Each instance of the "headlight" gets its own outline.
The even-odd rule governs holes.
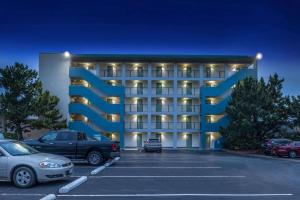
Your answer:
[[[39,164],[41,168],[60,168],[63,166],[61,165],[56,163],[45,161],[41,162]]]

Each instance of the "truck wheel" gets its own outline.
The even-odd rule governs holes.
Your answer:
[[[92,151],[90,152],[89,152],[87,156],[87,160],[90,165],[96,166],[102,164],[104,161],[104,159],[101,153],[97,151]]]
[[[297,156],[295,151],[290,151],[289,153],[289,157],[292,158],[296,158],[296,156]]]
[[[34,172],[28,167],[24,167],[26,166],[22,167],[18,167],[16,170],[15,168],[13,175],[12,180],[15,186],[21,188],[29,188],[36,184],[36,177]]]

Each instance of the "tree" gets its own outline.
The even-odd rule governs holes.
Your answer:
[[[239,82],[233,90],[230,100],[226,109],[226,112],[231,121],[228,127],[221,129],[221,133],[224,137],[224,143],[225,147],[233,149],[237,148],[240,149],[257,149],[264,139],[271,137],[279,131],[281,127],[287,124],[289,114],[286,99],[281,92],[282,88],[282,84],[284,80],[279,78],[277,74],[274,75],[269,77],[269,82],[268,80],[267,85],[263,79],[257,80],[253,78],[247,78]]]
[[[16,132],[18,139],[23,140],[23,132],[28,132],[30,129],[30,116],[34,115],[35,100],[39,94],[38,92],[41,88],[41,83],[38,79],[38,74],[35,70],[29,69],[27,65],[24,65],[16,62],[13,66],[7,66],[0,70],[0,86],[4,89],[4,93],[0,97],[1,102],[0,109],[4,116],[7,121],[7,127],[11,130]]]
[[[35,114],[38,118],[38,120],[34,120],[31,125],[35,128],[44,128],[57,130],[56,129],[66,128],[66,120],[62,120],[62,116],[57,108],[56,108],[59,101],[59,98],[55,96],[52,96],[49,91],[42,91],[41,89],[40,94],[36,100],[35,113]]]
[[[289,120],[291,124],[291,127],[296,128],[300,128],[300,96],[291,96],[293,97],[288,97],[289,106],[289,110],[290,116]]]
[[[17,134],[17,139],[22,140],[23,138],[23,133],[28,132],[33,128],[39,128],[58,129],[66,127],[66,121],[62,120],[62,116],[56,107],[59,101],[58,97],[52,95],[47,91],[42,91],[42,85],[38,78],[38,73],[34,70],[25,65],[16,62],[13,66],[7,66],[0,70],[0,86],[5,90],[0,96],[0,111],[4,116],[7,123],[7,128],[13,131]]]

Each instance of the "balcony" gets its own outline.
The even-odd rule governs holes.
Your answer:
[[[162,96],[167,95],[172,95],[173,93],[173,87],[158,87],[160,88],[156,87],[153,87],[152,90],[152,95],[164,95]]]
[[[152,104],[151,107],[151,111],[154,112],[173,112],[173,105],[171,104]]]
[[[152,70],[152,77],[158,77],[162,78],[173,77],[174,75],[174,70],[164,69],[162,70]]]
[[[177,111],[179,112],[188,113],[192,113],[194,112],[199,113],[200,111],[200,105],[193,105],[179,104],[181,105],[177,105]]]
[[[125,129],[139,129],[137,130],[147,129],[147,124],[148,126],[147,122],[136,122],[128,121],[130,122],[125,122]]]
[[[178,95],[187,96],[198,96],[200,93],[200,88],[196,87],[198,88],[192,87],[194,88],[181,87],[179,88],[177,88],[177,93]]]
[[[159,129],[164,130],[169,129],[173,129],[174,125],[173,127],[173,122],[152,122],[151,124],[151,128],[154,129]]]
[[[224,70],[216,71],[205,70],[204,73],[204,77],[207,78],[225,78],[225,72]]]
[[[120,77],[122,73],[121,74],[121,70],[111,70],[105,69],[107,70],[100,70],[100,76],[103,77]]]
[[[147,112],[148,110],[147,104],[126,104],[125,107],[125,112]]]
[[[187,70],[179,69],[177,72],[177,76],[180,78],[195,78],[199,77],[199,70]]]
[[[148,70],[142,70],[139,69],[135,70],[126,70],[126,76],[129,77],[147,77],[148,75]]]
[[[126,95],[134,95],[134,96],[147,94],[147,88],[145,87],[142,88],[138,87],[126,87],[125,91]]]
[[[200,130],[200,122],[178,122],[176,123],[177,127],[177,130],[183,130],[181,131],[192,130]]]

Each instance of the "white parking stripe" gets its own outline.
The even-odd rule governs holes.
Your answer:
[[[293,194],[288,194],[290,193],[284,194],[276,194],[278,193],[272,194],[273,193],[261,194],[257,193],[257,194],[215,194],[203,194],[200,193],[196,194],[100,194],[86,195],[82,194],[74,195],[58,195],[56,196],[65,197],[175,197],[194,196],[194,197],[201,196],[205,196],[210,197],[208,196],[215,197],[259,197],[278,196],[293,196]]]
[[[209,162],[198,161],[194,162],[196,161],[188,161],[190,160],[184,161],[164,161],[166,160],[159,161],[151,160],[153,161],[146,160],[148,161],[138,161],[140,162],[134,161],[125,161],[121,160],[117,162],[120,163],[174,163],[179,164],[177,163],[193,164],[200,164],[207,163]]]
[[[44,194],[36,193],[38,194],[32,193],[26,193],[28,194],[24,193],[16,193],[18,194],[10,193],[0,193],[0,196],[44,196],[48,194]]]
[[[89,178],[244,178],[247,176],[234,176],[218,175],[220,176],[216,175],[218,176],[92,176]]]
[[[219,169],[223,167],[220,167],[211,166],[205,167],[121,167],[115,166],[113,167],[109,167],[109,169],[117,168],[124,169]]]

